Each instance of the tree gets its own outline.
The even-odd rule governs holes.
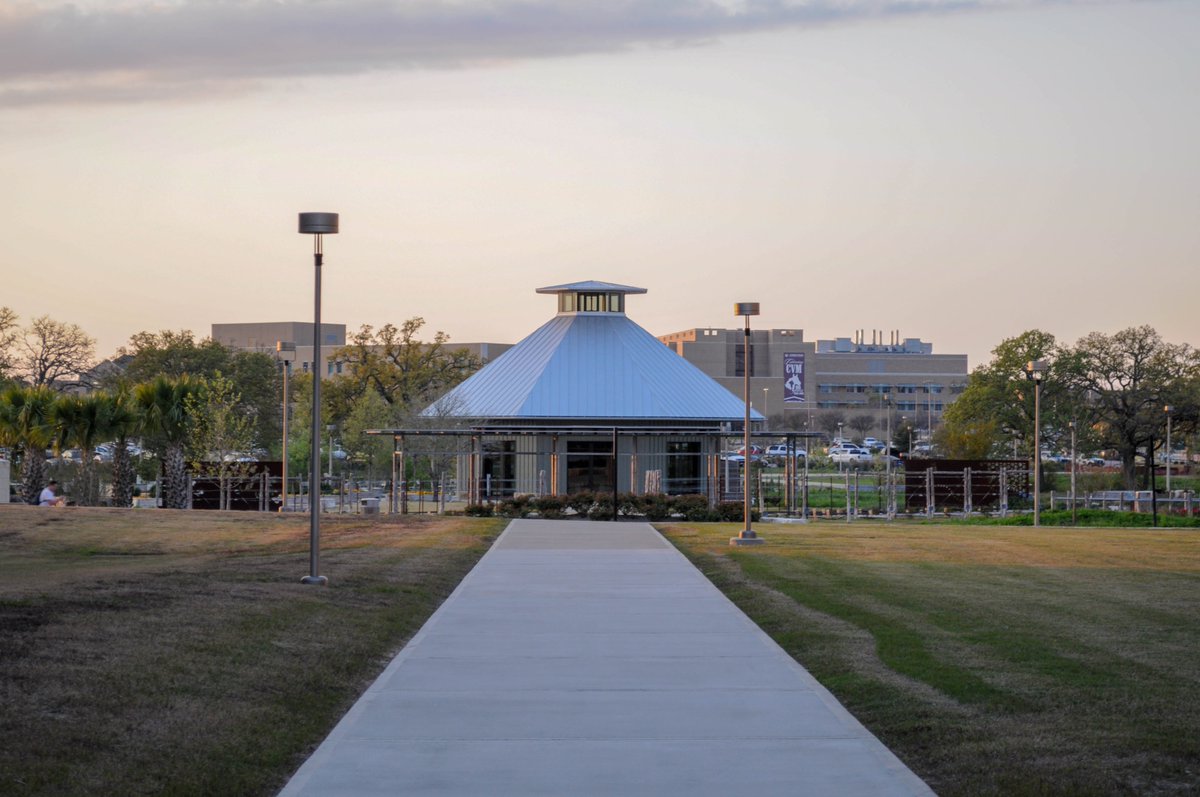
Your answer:
[[[944,439],[970,443],[971,450],[993,451],[1007,442],[1016,442],[1028,456],[1033,456],[1032,447],[1034,420],[1034,385],[1026,378],[1025,367],[1029,361],[1042,360],[1049,365],[1041,386],[1041,414],[1044,444],[1053,444],[1072,415],[1078,398],[1064,373],[1067,355],[1052,334],[1034,329],[1003,341],[994,350],[991,362],[976,368],[970,375],[966,389],[946,410],[943,417]]]
[[[182,509],[188,506],[186,449],[189,431],[189,399],[203,388],[199,381],[185,375],[173,379],[163,376],[137,386],[134,392],[134,404],[143,417],[143,428],[152,447],[159,456],[162,476],[160,488],[164,507]]]
[[[844,424],[845,420],[845,415],[840,411],[835,410],[822,413],[818,418],[817,423],[820,429],[830,436],[835,435],[838,431],[840,426]]]
[[[1092,333],[1079,340],[1072,351],[1067,375],[1082,398],[1081,405],[1102,445],[1116,449],[1121,457],[1125,487],[1131,490],[1135,484],[1135,462],[1139,449],[1145,449],[1148,468],[1152,461],[1154,446],[1164,440],[1166,419],[1164,407],[1169,404],[1174,408],[1172,417],[1183,433],[1194,427],[1200,408],[1196,387],[1200,380],[1200,353],[1186,344],[1168,344],[1151,326],[1130,327],[1111,335]]]
[[[989,419],[984,419],[952,424],[944,424],[935,435],[935,440],[938,450],[950,459],[983,459],[993,456],[1000,452],[995,451],[997,438],[996,421]]]
[[[90,337],[77,325],[55,321],[47,316],[42,316],[33,320],[29,326],[23,330],[18,347],[22,351],[18,354],[17,371],[25,381],[34,386],[46,386],[57,391],[80,384],[86,387],[92,387],[87,377],[94,364],[95,339]]]
[[[389,323],[376,331],[369,325],[364,325],[349,344],[336,350],[334,357],[348,366],[348,371],[342,380],[334,380],[330,390],[334,398],[350,399],[336,417],[345,417],[354,398],[369,390],[376,392],[387,404],[400,407],[409,412],[425,406],[478,369],[481,362],[465,349],[450,349],[447,345],[450,337],[438,331],[431,342],[422,342],[418,335],[425,322],[423,318],[415,317],[404,322],[399,328]]]
[[[18,315],[8,307],[0,307],[0,383],[9,379],[16,362],[16,354],[13,349],[19,335],[17,325]]]
[[[128,447],[130,438],[138,432],[141,426],[141,417],[134,405],[131,393],[127,387],[121,386],[115,391],[106,395],[111,405],[108,411],[109,431],[113,438],[111,505],[115,507],[128,507],[132,505],[133,492],[136,481],[136,474]]]
[[[251,447],[254,436],[253,423],[231,381],[218,372],[217,376],[204,381],[204,389],[190,394],[184,399],[187,405],[189,449],[192,453],[193,470],[199,471],[205,463],[214,463],[217,469],[220,497],[219,508],[228,510],[231,477],[247,474],[248,467],[238,459]]]
[[[43,486],[45,467],[45,449],[52,441],[54,432],[53,415],[57,395],[47,387],[13,386],[0,395],[0,438],[6,444],[18,448],[21,458],[22,488],[22,499],[27,503],[35,503]]]
[[[251,421],[254,431],[254,438],[250,446],[277,449],[281,431],[281,377],[276,360],[266,353],[234,350],[209,338],[197,340],[190,330],[173,331],[165,330],[157,333],[141,332],[131,336],[129,345],[119,350],[117,360],[123,367],[121,371],[107,377],[109,387],[121,383],[134,384],[151,381],[160,375],[175,378],[187,375],[197,379],[228,378],[238,396],[240,409]]]
[[[54,406],[53,419],[57,441],[60,446],[80,449],[81,459],[78,481],[73,491],[78,505],[93,506],[99,505],[99,486],[94,459],[94,455],[97,444],[104,441],[110,433],[112,402],[107,394],[94,393],[86,395],[68,395],[60,397]]]
[[[860,413],[850,418],[849,423],[850,428],[858,433],[859,437],[862,437],[875,428],[877,422],[876,418],[869,414],[865,413]]]
[[[207,338],[197,342],[191,330],[170,331],[164,330],[156,333],[145,331],[132,335],[128,346],[118,350],[116,359],[123,367],[120,378],[130,384],[149,382],[160,376],[175,378],[186,375],[197,376],[206,376],[214,374],[219,370],[228,371],[231,352],[226,346]]]
[[[366,466],[369,475],[390,468],[393,446],[392,437],[364,434],[367,430],[393,427],[397,425],[393,407],[389,405],[374,391],[368,391],[356,402],[341,427],[343,445],[351,462],[361,463]]]

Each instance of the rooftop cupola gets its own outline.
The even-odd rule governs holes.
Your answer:
[[[598,281],[584,281],[575,283],[538,288],[536,292],[540,294],[558,294],[558,315],[591,314],[624,315],[624,299],[627,294],[645,294],[647,289]]]

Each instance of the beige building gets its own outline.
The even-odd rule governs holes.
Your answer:
[[[751,330],[750,399],[755,409],[791,428],[819,430],[823,416],[838,413],[846,419],[865,413],[879,415],[878,432],[886,425],[884,414],[890,400],[894,424],[904,415],[919,428],[936,427],[945,409],[966,386],[968,370],[966,354],[934,354],[932,343],[901,337],[900,332],[859,331],[852,337],[805,341],[803,329]],[[744,329],[697,328],[660,336],[659,340],[735,394],[742,396],[745,364]]]
[[[275,355],[277,341],[294,342],[296,349],[291,358],[292,372],[309,373],[313,366],[313,340],[314,324],[310,322],[257,322],[247,323],[213,324],[211,330],[212,340],[232,348]],[[341,365],[332,359],[333,352],[346,344],[346,325],[321,323],[321,374],[326,377],[341,373]]]

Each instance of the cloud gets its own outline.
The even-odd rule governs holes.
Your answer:
[[[270,79],[416,68],[457,68],[506,61],[617,51],[644,46],[686,46],[740,33],[859,20],[874,17],[935,13],[1039,3],[1035,0],[697,0],[194,0],[135,0],[68,4],[29,0],[0,9],[0,107],[52,104],[153,102],[197,98],[242,91]]]

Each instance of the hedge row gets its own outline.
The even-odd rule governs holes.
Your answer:
[[[473,504],[466,507],[466,515],[487,516],[495,515],[514,518],[524,518],[534,514],[543,519],[560,519],[566,517],[584,517],[597,520],[614,520],[612,493],[581,492],[566,496],[544,496],[518,495],[495,504]],[[617,517],[634,517],[650,521],[662,521],[675,518],[695,522],[733,522],[744,518],[742,502],[723,502],[714,507],[710,506],[707,497],[700,495],[639,495],[625,493],[617,495]],[[757,520],[759,515],[756,511],[752,513],[752,519]]]

